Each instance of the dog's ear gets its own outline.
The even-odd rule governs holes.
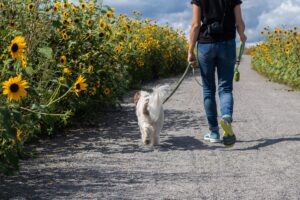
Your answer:
[[[140,91],[139,91],[135,93],[133,100],[133,101],[136,106],[140,98]]]

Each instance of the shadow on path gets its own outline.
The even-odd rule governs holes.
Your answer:
[[[253,143],[251,142],[259,143],[255,145],[250,147],[238,149],[236,149],[234,150],[241,151],[254,150],[258,150],[262,148],[277,144],[281,142],[285,142],[289,141],[296,142],[300,142],[300,134],[298,134],[293,136],[281,138],[267,139],[267,138],[255,140],[245,141],[237,141],[240,143]]]

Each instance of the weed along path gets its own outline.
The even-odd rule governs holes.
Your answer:
[[[40,141],[36,146],[37,158],[21,161],[20,173],[12,177],[6,177],[0,176],[0,199],[136,199],[300,199],[300,92],[292,91],[286,86],[270,82],[250,68],[250,57],[245,57],[240,67],[241,81],[235,84],[235,96],[234,129],[237,135],[238,143],[232,148],[224,148],[222,144],[208,144],[203,141],[203,135],[208,129],[203,108],[201,88],[197,84],[192,76],[188,77],[172,98],[165,104],[165,122],[161,140],[161,146],[156,148],[149,148],[141,145],[134,105],[131,101],[131,94],[125,99],[122,110],[108,113],[100,113],[93,126],[84,126],[67,130],[53,139]],[[145,87],[150,87],[154,85],[168,83],[174,85],[178,77],[160,80]]]

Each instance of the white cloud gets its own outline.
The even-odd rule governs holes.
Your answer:
[[[297,24],[300,28],[300,0],[243,0],[242,11],[246,26],[246,32],[249,42],[255,42],[262,39],[259,34],[262,29],[267,26],[276,27],[283,25],[291,27]],[[115,8],[117,13],[127,13],[129,16],[133,10],[137,10],[141,12],[145,18],[150,18],[158,21],[159,24],[165,24],[167,23],[171,26],[182,30],[188,34],[190,27],[192,15],[191,10],[190,0],[182,1],[184,0],[110,0],[103,0],[103,3],[111,6]],[[75,1],[79,0],[72,0]]]
[[[299,26],[300,24],[300,0],[296,0],[292,1],[291,0],[287,0],[283,2],[282,2],[275,8],[271,10],[265,11],[263,12],[257,17],[258,21],[257,25],[248,29],[247,33],[252,41],[258,40],[262,38],[259,35],[260,31],[261,31],[266,27],[268,27],[272,29],[278,27],[283,27],[290,28],[296,25]]]

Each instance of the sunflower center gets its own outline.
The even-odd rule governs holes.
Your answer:
[[[14,93],[18,91],[19,89],[19,85],[15,83],[10,86],[10,91]]]
[[[59,61],[63,64],[64,63],[64,59],[62,59]]]
[[[104,37],[104,33],[102,31],[99,35],[100,37]]]
[[[32,9],[33,7],[33,5],[29,5],[29,9]]]
[[[78,84],[80,83],[76,84],[76,89],[79,90],[80,90],[80,84]]]
[[[18,48],[18,44],[14,43],[12,46],[12,50],[14,53],[18,51],[19,47]]]

